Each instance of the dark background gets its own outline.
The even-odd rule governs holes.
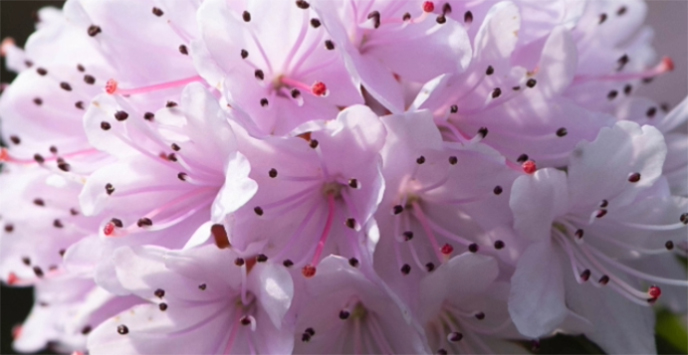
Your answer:
[[[659,85],[644,88],[640,95],[647,95],[659,101],[664,101],[673,106],[686,96],[687,89],[686,59],[688,55],[688,1],[648,1],[650,9],[647,22],[656,29],[655,43],[658,53],[671,55],[676,65],[674,74],[658,78]],[[0,40],[8,36],[13,37],[18,46],[22,46],[34,28],[35,10],[45,6],[61,7],[64,1],[58,0],[0,0]],[[33,300],[32,288],[8,288],[3,285],[0,290],[0,354],[16,354],[11,347],[11,339],[12,327],[22,322],[29,313]],[[600,349],[582,337],[565,337],[560,335],[548,340],[543,340],[539,352],[543,354],[560,354],[601,353]],[[16,75],[6,71],[4,58],[0,58],[0,83],[10,83]],[[659,353],[677,353],[676,349],[659,336],[657,342]],[[43,354],[52,354],[44,350]],[[523,346],[530,347],[530,343]]]
[[[13,37],[18,46],[23,46],[27,38],[34,30],[34,14],[36,10],[45,6],[61,7],[64,1],[6,0],[0,0],[0,40],[6,37]],[[17,354],[12,349],[11,344],[12,340],[11,335],[13,326],[21,323],[29,313],[33,300],[33,293],[31,288],[9,288],[2,285],[0,292],[0,354]],[[0,61],[0,83],[10,83],[15,77],[14,73],[8,72],[5,67],[5,61],[3,57]],[[51,352],[42,352],[48,354]]]

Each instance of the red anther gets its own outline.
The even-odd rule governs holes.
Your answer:
[[[657,299],[661,296],[661,289],[658,287],[654,285],[648,289],[648,293],[651,298],[656,300]]]
[[[117,81],[113,79],[110,79],[106,82],[105,89],[108,94],[114,94],[117,90],[118,86],[118,82]]]
[[[435,8],[434,3],[431,1],[425,1],[423,4],[423,11],[429,13],[433,12]]]
[[[312,85],[312,86],[311,90],[314,95],[319,96],[325,96],[327,93],[327,88],[325,84],[321,82],[317,82]]]
[[[674,69],[674,64],[673,60],[669,57],[664,57],[662,60],[662,64],[666,69],[668,71],[673,71]]]
[[[9,153],[8,153],[6,148],[0,148],[0,162],[5,162],[9,161]]]
[[[446,245],[442,246],[440,250],[443,255],[449,255],[453,252],[454,248],[449,244],[444,244]]]
[[[103,229],[105,236],[110,236],[114,233],[115,227],[115,226],[112,222],[108,222]]]
[[[530,159],[522,164],[522,168],[525,173],[529,174],[533,174],[537,169],[536,163]]]
[[[315,275],[316,271],[316,270],[315,266],[309,265],[303,266],[302,273],[304,277],[309,278]]]
[[[7,55],[8,48],[15,45],[14,39],[10,37],[6,37],[8,38],[3,39],[1,44],[0,45],[0,56],[4,57],[5,56]]]
[[[23,328],[22,325],[16,325],[12,328],[11,332],[13,340],[15,340],[21,336]]]
[[[14,285],[18,283],[19,279],[14,272],[10,272],[7,279],[7,284],[10,285]]]

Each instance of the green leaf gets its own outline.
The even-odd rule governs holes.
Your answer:
[[[660,310],[657,315],[656,330],[657,348],[659,354],[688,354],[688,333],[685,326],[679,316],[673,314],[666,310]]]

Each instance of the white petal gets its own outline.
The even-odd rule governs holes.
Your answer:
[[[542,240],[550,236],[553,220],[567,211],[568,207],[568,196],[566,176],[564,172],[551,168],[537,170],[533,175],[524,175],[516,179],[512,188],[509,204],[514,216],[514,227],[522,237],[534,240]]]
[[[568,172],[570,197],[572,206],[580,207],[593,208],[603,199],[607,199],[611,206],[622,206],[631,202],[639,192],[645,188],[652,186],[661,175],[663,165],[667,150],[662,134],[655,128],[650,126],[641,126],[631,121],[620,121],[610,128],[603,128],[594,142],[581,142],[572,153]],[[640,173],[640,180],[634,183],[629,181],[630,174]]]
[[[218,194],[212,206],[212,217],[214,221],[220,221],[226,215],[239,209],[254,196],[258,189],[258,184],[253,180],[248,177],[251,169],[248,159],[243,154],[236,152],[234,156],[229,158],[225,173],[225,183]]]
[[[540,70],[536,76],[538,80],[538,85],[546,96],[552,96],[560,93],[570,86],[576,73],[577,59],[577,52],[576,45],[571,36],[568,30],[563,27],[557,27],[552,32],[547,40],[543,49],[542,56],[539,65]]]
[[[249,287],[257,296],[262,307],[265,311],[274,325],[277,329],[281,328],[284,317],[286,313],[289,309],[294,295],[294,287],[291,276],[287,270],[280,265],[270,263],[265,265],[260,264],[255,266],[251,273],[255,273],[257,276],[251,278]]]
[[[548,239],[531,245],[521,257],[517,265],[516,270],[511,280],[512,286],[509,301],[509,311],[516,326],[523,335],[535,338],[543,336],[553,331],[567,316],[565,300],[563,276],[558,254]]]

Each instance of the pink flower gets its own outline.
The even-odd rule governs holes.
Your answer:
[[[183,354],[192,352],[202,354],[231,353],[287,353],[291,351],[293,342],[291,332],[284,331],[282,319],[290,305],[294,290],[290,276],[283,267],[257,259],[241,259],[233,251],[219,250],[212,245],[183,252],[177,252],[155,247],[121,248],[115,254],[118,279],[124,289],[149,302],[134,307],[103,323],[89,335],[89,350],[95,354],[147,353],[156,354],[161,352]]]
[[[360,3],[340,0],[335,2],[331,1],[313,1],[313,6],[332,37],[333,44],[342,51],[347,68],[358,84],[363,85],[366,90],[387,109],[394,113],[401,113],[405,107],[400,79],[423,83],[441,74],[461,72],[467,65],[470,59],[470,48],[465,30],[461,24],[445,16],[440,8],[426,6],[424,2],[419,0],[407,1],[371,1],[367,3]],[[412,55],[415,60],[406,60]]]
[[[224,0],[205,1],[198,14],[202,40],[194,44],[192,53],[196,60],[197,68],[210,85],[221,89],[227,101],[233,106],[237,105],[248,114],[252,122],[245,128],[258,135],[284,135],[306,121],[333,119],[341,107],[363,103],[359,89],[350,78],[341,57],[341,49],[335,47],[321,21],[312,10],[295,5],[293,1],[274,2],[265,0],[232,2]]]
[[[236,212],[226,217],[225,221],[232,245],[240,250],[246,250],[252,244],[259,243],[267,256],[303,269],[304,276],[313,276],[321,259],[331,253],[357,258],[361,262],[370,265],[372,251],[377,241],[377,229],[372,218],[382,195],[384,183],[380,170],[381,159],[379,153],[385,138],[385,129],[377,116],[367,107],[357,105],[343,110],[335,120],[326,122],[322,127],[297,137],[252,140],[242,149],[252,164],[250,177],[261,186],[254,198]]]
[[[299,305],[296,327],[295,353],[318,353],[322,354],[337,353],[430,353],[415,327],[406,320],[402,311],[394,298],[377,279],[371,279],[363,272],[357,268],[357,264],[338,256],[328,256],[320,264],[318,273],[311,279],[307,280],[305,292],[308,297]]]
[[[685,269],[674,256],[687,254],[688,194],[685,122],[688,99],[673,109],[638,95],[637,87],[673,70],[675,62],[654,52],[651,29],[643,25],[647,7],[641,0],[598,1],[482,0],[467,1],[377,0],[287,1],[67,0],[63,10],[41,9],[36,32],[22,49],[6,38],[0,46],[9,68],[20,74],[11,85],[2,84],[0,169],[0,279],[12,287],[36,286],[36,302],[30,315],[13,336],[16,350],[37,351],[50,343],[58,351],[95,354],[432,353],[513,353],[523,351],[513,340],[535,340],[559,333],[583,334],[609,353],[655,352],[652,306],[658,303],[675,312],[685,312],[688,286]]]
[[[665,197],[651,189],[662,189],[660,179],[666,148],[660,132],[655,128],[628,122],[618,122],[614,127],[602,129],[596,141],[589,143],[581,143],[573,152],[567,173],[549,168],[540,170],[533,175],[520,177],[514,182],[510,203],[515,219],[514,227],[522,237],[533,241],[520,258],[513,278],[509,309],[515,323],[523,334],[534,337],[550,332],[562,322],[568,310],[565,302],[571,295],[570,287],[590,288],[589,284],[610,289],[597,295],[606,299],[614,298],[615,306],[608,309],[607,317],[619,317],[628,312],[645,312],[647,318],[651,311],[632,311],[633,307],[652,305],[661,295],[659,285],[688,286],[685,280],[661,277],[625,265],[625,261],[659,253],[667,253],[674,249],[674,243],[684,244],[686,199]],[[640,349],[655,351],[651,338],[642,338],[633,327],[616,329],[617,334],[606,336],[593,332],[589,335],[599,341],[601,346],[613,352],[636,351]],[[597,327],[601,311],[582,304],[569,308],[587,318]],[[579,286],[566,281],[571,273],[565,269],[570,269]],[[647,286],[645,290],[639,288],[644,282]]]
[[[507,298],[509,285],[503,282],[496,282],[498,274],[497,262],[490,257],[465,253],[454,257],[422,280],[418,288],[420,295],[418,300],[419,316],[425,326],[425,332],[433,352],[462,353],[517,353],[521,349],[504,340],[521,337],[515,330],[503,301]]]

